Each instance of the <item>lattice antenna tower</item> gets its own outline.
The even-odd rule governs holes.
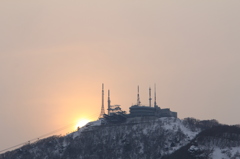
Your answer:
[[[111,105],[110,94],[110,90],[108,90],[108,115],[110,115],[110,113],[111,107],[110,109]]]
[[[152,101],[151,94],[151,87],[149,87],[149,107],[151,107],[151,99]]]
[[[156,96],[156,84],[154,84],[154,107],[157,107]]]
[[[104,104],[104,84],[102,84],[102,103],[101,112],[99,116],[99,118],[103,118],[105,113]]]
[[[139,87],[138,85],[138,89],[137,100],[137,105],[140,106],[141,105],[139,92]]]

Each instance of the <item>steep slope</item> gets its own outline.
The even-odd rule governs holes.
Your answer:
[[[41,140],[35,143],[24,146],[21,148],[1,155],[0,159],[74,159],[129,159],[136,159],[140,158],[142,159],[153,158],[151,159],[161,158],[165,155],[173,153],[178,149],[190,143],[193,138],[203,129],[208,128],[202,126],[201,122],[190,118],[182,121],[182,120],[174,118],[161,118],[157,119],[145,118],[135,118],[127,121],[126,123],[117,125],[104,124],[100,120],[88,124],[88,125],[73,133],[63,137],[55,136]],[[208,123],[214,123],[213,121]]]
[[[176,151],[172,154],[164,158],[165,159],[177,159],[181,158],[188,159],[223,159],[221,158],[228,159],[240,159],[240,128],[237,126],[235,126],[219,125],[205,130],[198,134],[190,143]]]

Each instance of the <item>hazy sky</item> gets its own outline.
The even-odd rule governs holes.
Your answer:
[[[28,0],[1,0],[0,5],[0,124],[1,129],[0,140],[0,150],[31,139],[74,122],[82,118],[97,119],[101,108],[101,84],[105,82],[105,88],[111,90],[111,96],[112,104],[122,104],[122,109],[128,111],[130,106],[136,103],[137,85],[140,85],[140,99],[143,104],[148,104],[148,87],[157,84],[157,103],[162,108],[169,108],[178,113],[179,118],[192,117],[200,119],[215,119],[222,123],[231,124],[240,124],[240,26],[240,0],[213,0],[209,1],[195,0],[123,0],[119,1],[107,0],[41,0],[36,1]],[[64,133],[72,131],[74,127],[67,129]]]

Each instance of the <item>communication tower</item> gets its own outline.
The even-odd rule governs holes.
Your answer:
[[[99,116],[99,119],[104,117],[105,112],[104,105],[104,84],[102,84],[102,103],[101,112]]]
[[[154,84],[154,107],[156,108],[157,107],[156,96],[156,84]]]
[[[137,100],[137,105],[140,106],[141,105],[139,92],[139,87],[138,85],[138,89]]]
[[[149,107],[151,107],[151,99],[152,101],[151,94],[151,87],[149,87]]]

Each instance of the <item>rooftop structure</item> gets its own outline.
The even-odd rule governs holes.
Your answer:
[[[125,111],[122,111],[120,105],[111,105],[110,94],[110,90],[108,90],[108,114],[104,114],[104,117],[108,122],[116,124],[117,123],[121,123],[126,121],[127,116]]]
[[[102,103],[101,112],[99,118],[104,118],[110,123],[121,123],[126,121],[128,119],[126,118],[143,117],[154,117],[158,118],[165,117],[173,117],[177,118],[177,112],[174,112],[172,111],[168,108],[161,109],[157,104],[156,99],[156,85],[154,85],[154,107],[152,107],[151,88],[150,86],[149,89],[149,106],[141,105],[140,99],[139,86],[137,88],[137,103],[129,108],[129,114],[122,110],[120,105],[111,105],[110,94],[110,90],[108,90],[108,112],[109,113],[105,114],[104,107],[104,86],[102,83]]]
[[[129,117],[137,117],[152,116],[160,118],[161,117],[176,117],[177,119],[177,113],[175,112],[170,111],[170,109],[168,108],[162,109],[157,105],[156,98],[156,84],[154,87],[154,107],[151,107],[151,88],[149,88],[149,106],[145,106],[140,104],[139,99],[138,97],[137,101],[137,104],[130,107],[130,112]],[[138,95],[139,97],[139,85],[138,87]]]

